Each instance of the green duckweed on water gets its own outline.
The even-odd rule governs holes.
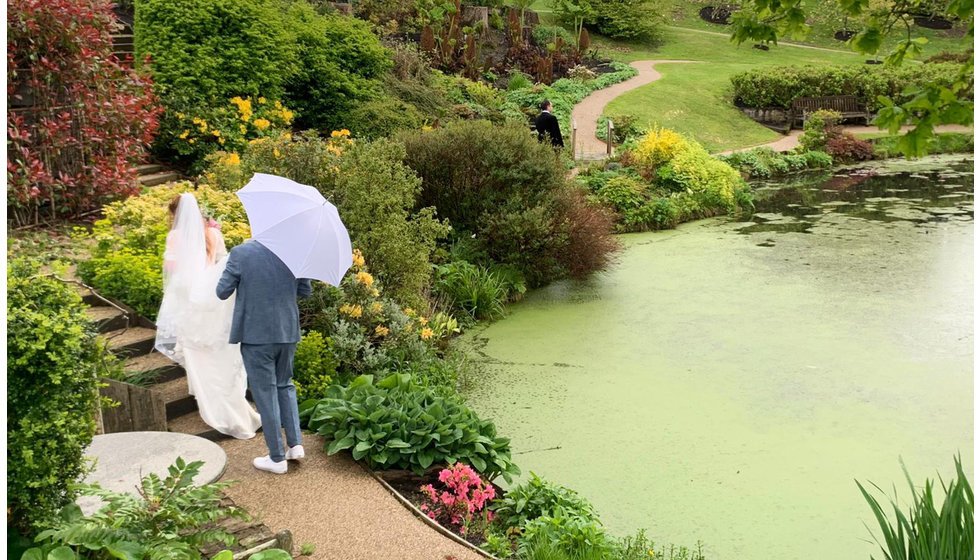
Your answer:
[[[892,161],[799,178],[790,183],[757,185],[757,215],[743,221],[715,219],[686,224],[674,231],[627,235],[618,266],[586,283],[557,283],[512,306],[507,318],[469,333],[462,341],[479,370],[466,389],[469,402],[511,439],[519,466],[580,492],[594,503],[609,531],[622,536],[642,527],[658,541],[689,545],[703,540],[707,558],[729,560],[811,559],[863,560],[878,550],[867,527],[878,527],[853,480],[871,481],[886,489],[905,487],[900,456],[915,481],[953,475],[953,456],[960,452],[969,477],[973,475],[973,159],[943,156],[914,162]]]

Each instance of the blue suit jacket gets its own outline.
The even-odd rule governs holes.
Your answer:
[[[224,301],[237,290],[229,343],[259,344],[294,343],[300,341],[299,316],[296,297],[307,297],[311,295],[310,279],[296,279],[286,265],[273,253],[259,242],[251,240],[232,249],[229,254],[225,269],[216,287],[216,295]]]

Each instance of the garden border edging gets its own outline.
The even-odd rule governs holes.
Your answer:
[[[482,557],[492,560],[500,560],[499,558],[483,550],[455,534],[430,518],[374,471],[358,460],[357,463],[366,471],[391,494],[406,508],[428,525],[444,536],[457,543],[475,552]]]

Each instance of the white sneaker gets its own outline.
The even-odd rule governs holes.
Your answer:
[[[285,457],[286,460],[296,460],[301,459],[305,457],[305,453],[304,449],[302,445],[297,445],[286,450]]]
[[[253,461],[253,466],[257,469],[277,474],[285,474],[287,471],[287,463],[285,460],[280,462],[275,462],[271,460],[270,456],[257,457]]]

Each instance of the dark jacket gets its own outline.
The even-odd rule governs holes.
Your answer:
[[[286,265],[273,253],[259,242],[252,240],[233,248],[229,254],[225,269],[216,287],[216,294],[222,301],[237,291],[229,343],[261,344],[294,343],[300,341],[299,318],[296,297],[309,297],[311,293],[310,279],[296,279]]]
[[[550,137],[552,146],[564,147],[564,145],[558,119],[549,112],[543,112],[535,119],[535,127],[538,133],[538,137],[539,141],[544,141],[544,135],[547,133]]]

